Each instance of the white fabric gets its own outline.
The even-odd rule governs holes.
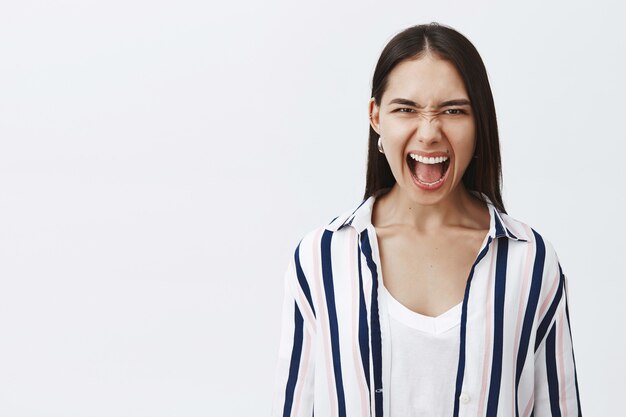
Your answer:
[[[437,317],[431,317],[414,312],[395,299],[383,285],[382,292],[388,304],[391,345],[391,370],[389,396],[390,397],[390,417],[428,417],[451,416],[453,412],[455,385],[459,347],[459,336],[458,327],[460,323],[462,302]]]

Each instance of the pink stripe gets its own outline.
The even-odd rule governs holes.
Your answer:
[[[313,280],[316,286],[316,296],[318,308],[318,322],[321,329],[322,344],[325,352],[328,395],[330,404],[331,416],[337,417],[338,413],[338,407],[336,389],[333,379],[333,369],[331,361],[330,334],[328,319],[328,313],[326,309],[326,303],[324,297],[324,292],[321,285],[322,279],[320,268],[321,261],[320,256],[321,233],[325,230],[321,229],[315,233],[313,240],[312,261],[313,271]]]
[[[540,308],[538,317],[542,319],[543,319],[545,312],[548,308],[550,303],[554,298],[554,296],[557,290],[557,287],[559,283],[558,270],[555,274],[555,278],[553,279],[553,283],[550,289],[548,294],[545,299]]]
[[[302,354],[300,361],[301,365],[298,375],[298,381],[300,382],[296,388],[294,403],[291,412],[297,415],[300,405],[301,395],[307,374],[310,352],[310,337],[308,331],[305,329],[303,333],[304,339],[304,344]]]
[[[493,308],[494,292],[493,294],[494,272],[493,274],[497,250],[497,240],[494,241],[495,247],[491,252],[491,260],[488,278],[488,301],[486,304],[486,323],[484,347],[482,384],[481,388],[478,415],[481,416],[484,414],[486,392],[489,370],[491,364],[489,360],[492,352],[491,345],[492,324],[493,318]]]
[[[354,363],[354,367],[357,372],[357,378],[359,386],[359,392],[361,399],[361,408],[363,416],[368,416],[368,406],[367,387],[365,379],[365,375],[362,364],[360,360],[360,350],[358,346],[358,328],[359,306],[359,298],[358,273],[356,264],[357,258],[360,254],[358,250],[350,255],[350,271],[349,275],[352,279],[352,347]],[[358,247],[357,234],[355,229],[348,243],[351,250]]]
[[[527,404],[522,414],[522,417],[528,417],[531,411],[531,407],[533,406],[534,402],[534,394],[535,393],[531,392],[531,395]]]
[[[562,417],[568,417],[567,404],[567,395],[565,389],[567,382],[565,373],[563,337],[564,331],[563,324],[564,318],[563,309],[560,309],[558,316],[556,332],[557,332],[557,352],[556,352],[558,359],[558,372],[559,374],[558,379],[560,386],[560,406],[562,413]]]
[[[521,294],[528,294],[531,278],[531,266],[534,256],[534,250],[535,244],[528,244],[525,266],[524,265],[523,280]],[[512,355],[512,369],[513,371],[511,375],[512,379],[511,384],[511,415],[516,415],[515,405],[517,396],[515,379],[517,371],[517,359],[515,355]],[[515,335],[515,342],[513,352],[519,352],[520,336],[520,330],[522,326],[523,318],[523,310],[527,302],[519,302],[518,307],[518,312]],[[528,236],[532,236],[532,232],[527,224],[523,226]],[[523,299],[521,296],[520,301]]]

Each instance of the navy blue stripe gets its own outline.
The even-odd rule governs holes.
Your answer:
[[[306,298],[313,313],[314,317],[316,317],[316,314],[311,295],[310,288],[307,281],[300,262],[300,254],[299,256],[300,242],[297,247],[294,255],[296,270],[297,277],[301,288]]]
[[[528,241],[525,239],[521,239],[523,238],[518,237],[513,233],[512,232],[509,228],[506,228],[507,233],[514,239],[516,239],[522,241]]]
[[[336,230],[340,230],[352,224],[352,222],[354,219],[354,217],[352,217],[350,218],[342,223],[342,225]]]
[[[459,399],[463,382],[465,365],[465,354],[466,332],[467,310],[467,306],[471,282],[474,272],[476,266],[485,255],[487,252],[492,239],[491,235],[489,236],[485,246],[484,246],[471,268],[466,285],[462,309],[460,335],[460,348],[457,374],[453,417],[459,417]]]
[[[364,291],[363,284],[361,260],[361,247],[359,242],[357,251],[358,263],[359,285],[359,343],[360,351],[364,374],[368,389],[368,394],[371,395],[370,382],[369,355],[369,328],[367,318],[367,314]]]
[[[556,417],[560,417],[561,415],[559,404],[559,385],[557,373],[556,354],[556,322],[555,322],[548,334],[546,341],[546,366],[551,413],[551,416]]]
[[[531,286],[527,302],[526,303],[526,309],[520,339],[520,344],[516,364],[515,401],[516,417],[519,417],[519,407],[517,394],[519,387],[519,383],[529,347],[534,318],[536,313],[542,282],[545,259],[545,245],[541,236],[535,230],[531,228],[535,238],[536,252],[533,267]]]
[[[369,198],[364,198],[355,210],[353,210],[352,214],[356,213],[356,212],[368,199]]]
[[[369,198],[364,198],[358,206],[358,207],[354,209],[348,218],[342,224],[338,229],[338,230],[342,228],[347,225],[351,224],[353,219],[354,219],[354,215],[357,211],[368,199]],[[349,223],[348,221],[349,219]]]
[[[289,417],[290,415],[293,404],[293,400],[299,369],[299,365],[301,357],[303,338],[303,318],[297,305],[294,301],[294,334],[288,379],[285,391],[285,401],[283,409],[283,417]]]
[[[559,281],[557,292],[554,299],[551,304],[545,316],[542,320],[538,327],[537,332],[535,343],[534,351],[537,351],[541,342],[545,336],[549,326],[556,312],[559,303],[562,297],[563,292],[562,292],[564,283],[561,275]]]
[[[497,238],[502,236],[506,236],[506,231],[505,233],[504,227],[500,219],[500,217],[498,213],[496,213],[495,218],[495,237]]]
[[[372,278],[371,307],[371,330],[372,352],[374,379],[375,394],[375,417],[383,417],[382,365],[382,348],[380,324],[378,304],[378,280],[377,267],[372,257],[372,251],[369,240],[368,231],[361,234],[361,242],[366,259]]]
[[[575,384],[577,401],[578,417],[582,416],[581,406],[580,399],[577,376],[576,365],[573,347],[573,339],[571,330],[571,326],[569,313],[568,302],[567,288],[564,284],[565,304],[566,314],[569,334],[572,347],[572,356],[574,367]],[[565,277],[562,270],[560,263],[559,264],[559,271],[562,277],[565,284]]]
[[[345,393],[344,393],[339,344],[339,334],[333,280],[331,257],[331,243],[333,232],[325,230],[321,242],[321,254],[322,274],[325,292],[330,330],[331,345],[333,365],[337,395],[339,413],[339,417],[346,417]]]
[[[498,248],[497,253],[495,282],[494,295],[494,318],[492,368],[486,416],[491,417],[496,417],[497,415],[502,374],[503,344],[504,312],[508,249],[508,239],[498,239],[497,244]]]

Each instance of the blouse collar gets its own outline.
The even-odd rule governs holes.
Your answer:
[[[391,188],[385,188],[378,191],[371,196],[361,201],[356,208],[348,211],[341,215],[334,218],[330,223],[325,226],[326,229],[335,232],[349,226],[355,228],[358,233],[360,233],[372,224],[372,209],[376,198],[386,193]],[[489,235],[494,238],[506,237],[513,240],[528,242],[531,240],[526,229],[520,222],[501,212],[496,208],[485,194],[470,190],[470,192],[478,196],[482,195],[488,206],[490,215],[490,226]],[[517,230],[514,234],[511,229]]]

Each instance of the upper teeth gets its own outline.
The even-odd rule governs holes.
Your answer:
[[[434,164],[443,162],[449,159],[447,156],[431,157],[424,157],[420,155],[414,154],[409,154],[411,158],[419,162],[427,164]]]

